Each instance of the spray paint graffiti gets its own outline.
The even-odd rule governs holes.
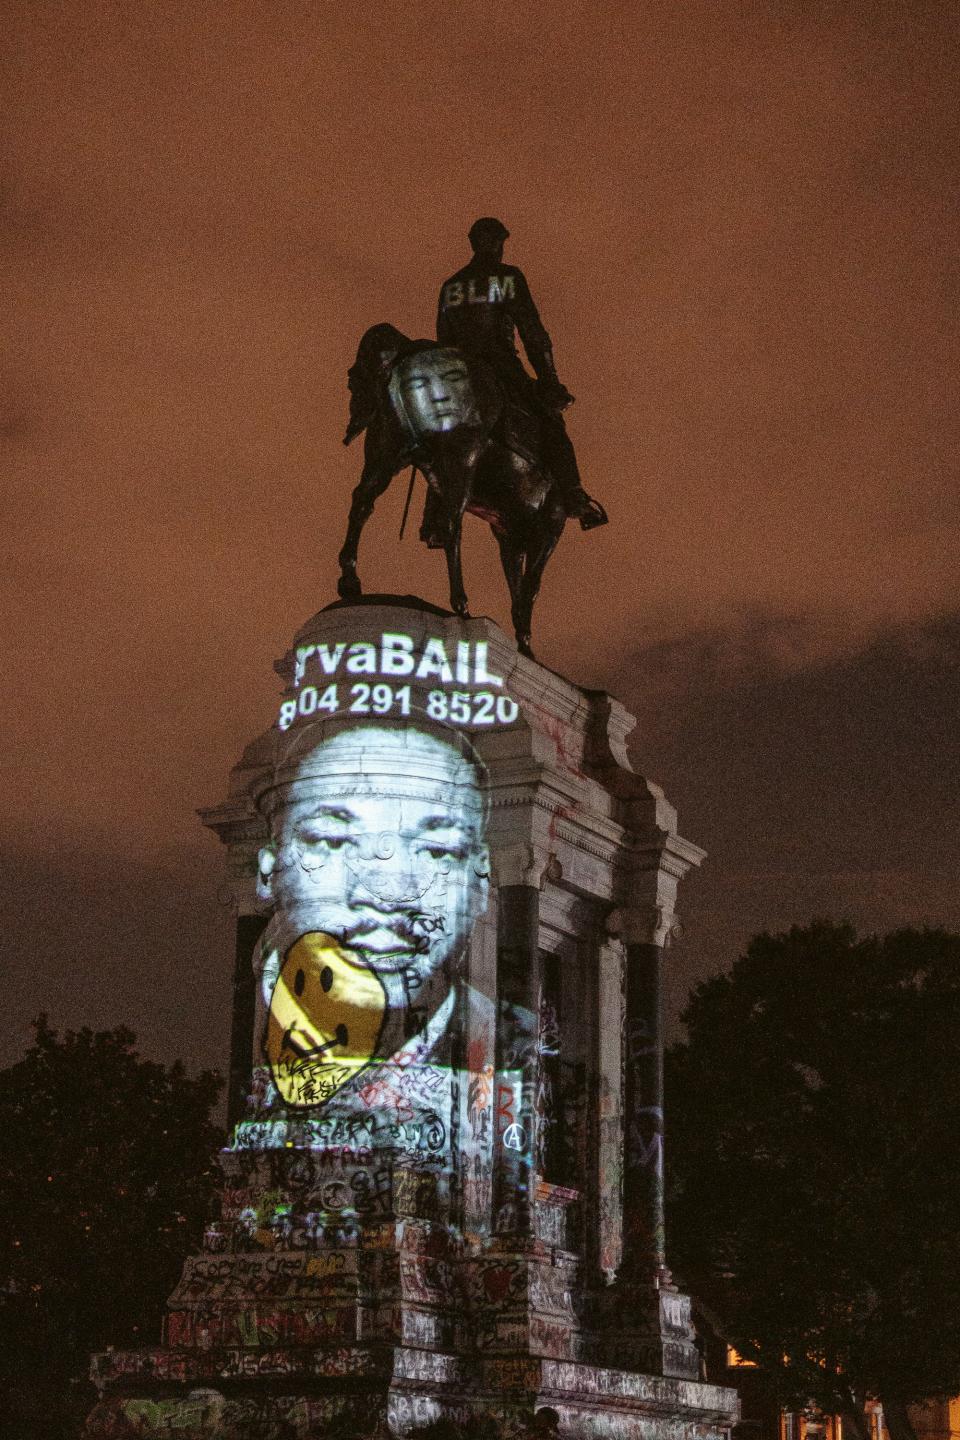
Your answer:
[[[613,833],[633,810],[629,781],[599,797],[595,825],[579,850],[572,842],[591,787],[602,788],[587,759],[603,741],[550,712],[550,686],[529,706],[540,735],[497,734],[486,753],[501,770],[495,794],[496,904],[484,909],[491,883],[487,838],[491,797],[484,766],[455,730],[486,706],[486,693],[470,689],[482,670],[491,695],[507,687],[487,669],[487,652],[411,637],[381,646],[348,640],[300,646],[277,738],[276,766],[245,772],[258,811],[244,819],[246,854],[256,821],[267,829],[255,872],[260,899],[272,911],[256,948],[255,1060],[246,1111],[223,1158],[222,1207],[171,1299],[163,1346],[100,1358],[102,1434],[179,1433],[187,1440],[305,1440],[311,1434],[383,1440],[448,1421],[472,1440],[521,1440],[539,1394],[557,1402],[562,1434],[610,1440],[713,1440],[709,1425],[674,1423],[666,1390],[619,1390],[583,1357],[596,1357],[592,1284],[619,1263],[623,1191],[661,1165],[657,1100],[639,1085],[658,1046],[643,1005],[633,1004],[622,1036],[622,946],[605,935],[604,914],[637,855]],[[665,1314],[659,1332],[633,1336],[635,1354],[683,1363],[685,1337]],[[440,698],[426,717],[417,711],[417,675],[392,668],[382,685],[375,668],[410,665]],[[580,716],[593,700],[571,693],[567,714]],[[644,1210],[633,1205],[627,1226],[642,1227]],[[447,682],[472,690],[466,707]]]

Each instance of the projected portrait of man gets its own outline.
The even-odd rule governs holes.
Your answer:
[[[436,346],[422,348],[397,362],[390,380],[390,394],[396,409],[404,415],[415,436],[446,433],[463,426],[475,426],[480,423],[471,375],[465,360],[454,350]]]
[[[270,826],[270,842],[260,851],[258,893],[275,908],[262,944],[263,1052],[279,1104],[295,1112],[357,1122],[365,1143],[404,1143],[432,1124],[441,1135],[454,1020],[463,1015],[464,991],[456,976],[476,918],[486,905],[489,869],[483,766],[467,742],[453,731],[436,733],[409,724],[363,723],[345,728],[314,725],[297,735],[272,787],[259,801]]]

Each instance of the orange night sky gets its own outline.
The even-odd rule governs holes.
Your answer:
[[[8,1008],[3,1062],[17,1057],[41,1008],[55,1024],[132,1025],[149,1055],[226,1065],[232,915],[218,904],[220,850],[193,812],[219,799],[244,742],[271,721],[279,686],[271,666],[303,619],[335,597],[335,564],[361,451],[342,449],[347,371],[363,329],[379,320],[430,335],[439,282],[468,258],[465,230],[478,214],[500,215],[512,231],[506,258],[525,269],[576,404],[567,416],[587,487],[608,506],[611,525],[586,536],[570,525],[547,574],[534,633],[539,658],[577,682],[612,689],[639,716],[634,765],[665,785],[686,835],[711,853],[680,894],[685,935],[670,956],[673,1015],[693,979],[730,963],[749,934],[830,913],[870,930],[923,921],[960,928],[957,289],[960,19],[953,3],[849,0],[645,0],[641,3],[386,3],[34,0],[7,10],[0,81],[5,135],[0,186],[4,328],[0,415],[6,521],[2,850]],[[396,539],[406,482],[398,479],[381,502],[360,554],[365,584],[446,603],[442,557]],[[472,612],[508,621],[505,592],[490,532],[472,520],[465,555]]]

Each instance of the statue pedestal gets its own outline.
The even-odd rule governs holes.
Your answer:
[[[670,1287],[663,1245],[661,971],[680,878],[703,854],[678,834],[675,813],[658,788],[630,770],[624,744],[634,721],[609,695],[582,690],[527,658],[489,620],[459,620],[407,600],[402,604],[336,605],[312,617],[277,668],[286,685],[277,727],[253,742],[232,774],[228,799],[202,816],[223,841],[238,913],[231,1102],[234,1138],[222,1157],[221,1212],[171,1297],[161,1346],[96,1356],[93,1373],[102,1395],[86,1434],[264,1437],[409,1434],[443,1418],[484,1435],[513,1435],[545,1404],[559,1411],[561,1435],[712,1440],[737,1421],[735,1392],[701,1384],[687,1298]],[[392,1130],[363,1120],[381,1104],[382,1077],[371,1067],[350,1113],[336,1100],[293,1111],[279,1103],[263,1061],[268,938],[256,897],[260,852],[279,811],[256,801],[266,792],[284,798],[290,762],[307,744],[297,726],[333,697],[319,682],[338,687],[337,705],[368,703],[362,724],[375,727],[372,686],[388,685],[391,706],[450,712],[484,763],[488,862],[473,864],[469,884],[483,886],[486,903],[457,962],[456,1003],[433,1129],[397,1109]],[[409,657],[432,689],[429,697],[401,695]],[[357,775],[357,795],[374,794],[384,775],[365,761]],[[399,865],[392,843],[362,864],[377,867]],[[412,822],[406,799],[401,840]]]
[[[621,1281],[596,1298],[595,1324],[590,1343],[591,1354],[600,1362],[624,1365],[643,1372],[696,1382],[700,1377],[700,1360],[691,1314],[691,1299],[672,1285],[654,1288],[648,1284],[631,1284]]]

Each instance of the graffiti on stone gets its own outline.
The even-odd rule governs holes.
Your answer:
[[[543,870],[542,837],[517,859],[505,840],[526,816],[527,793],[489,790],[484,764],[456,727],[414,714],[325,715],[321,688],[303,685],[279,738],[275,762],[254,771],[242,847],[260,846],[256,884],[269,913],[255,955],[254,1059],[247,1108],[222,1159],[221,1207],[170,1300],[162,1346],[99,1356],[100,1419],[88,1435],[169,1434],[221,1440],[386,1440],[448,1421],[469,1440],[527,1440],[536,1398],[557,1406],[563,1440],[721,1440],[707,1427],[667,1419],[679,1393],[652,1379],[576,1362],[600,1355],[585,1287],[620,1262],[623,1190],[661,1167],[661,1120],[639,1088],[656,1040],[638,1019],[621,1029],[620,955],[602,935],[607,898],[591,902],[579,881],[602,860],[555,854]],[[687,1317],[666,1293],[659,1326],[630,1334],[630,1363],[688,1365]],[[550,843],[567,847],[577,811],[575,800],[550,809]],[[490,885],[487,824],[512,857],[495,868],[496,900],[477,929]],[[633,1204],[627,1222],[642,1242],[648,1211]],[[609,1016],[587,1008],[590,995],[613,996]],[[593,840],[604,837],[622,808],[604,813]],[[576,768],[577,784],[597,783]]]

